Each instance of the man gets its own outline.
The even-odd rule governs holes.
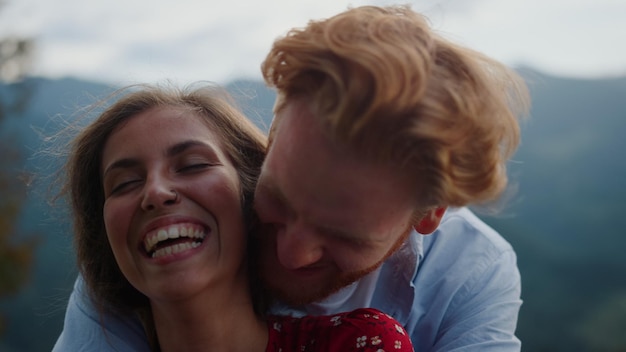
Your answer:
[[[465,206],[495,199],[506,187],[506,162],[517,146],[519,130],[516,115],[526,107],[526,91],[522,81],[503,65],[434,34],[423,17],[404,7],[360,7],[292,31],[277,40],[261,67],[266,82],[277,89],[275,116],[270,133],[270,147],[256,191],[255,208],[268,230],[261,238],[259,267],[265,284],[283,304],[274,306],[274,311],[289,314],[330,314],[368,305],[382,310],[399,320],[407,328],[417,351],[519,351],[520,343],[514,334],[520,304],[520,278],[513,249],[502,237],[472,214]],[[137,323],[125,318],[106,316],[101,323],[87,297],[80,293],[80,281],[69,303],[65,329],[55,347],[58,351],[78,349],[71,341],[82,332],[101,336],[90,336],[95,341],[111,341],[118,350],[146,349]],[[100,322],[106,331],[97,333]]]

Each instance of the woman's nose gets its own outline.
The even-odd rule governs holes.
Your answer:
[[[151,210],[162,207],[177,204],[180,200],[180,196],[178,192],[171,184],[162,180],[149,180],[146,184],[141,205],[142,209],[147,210]]]

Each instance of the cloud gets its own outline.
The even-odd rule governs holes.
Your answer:
[[[397,1],[285,0],[240,0],[234,1],[212,0],[180,0],[176,2],[156,0],[104,0],[86,1],[10,0],[0,14],[0,36],[14,33],[37,38],[36,73],[49,76],[70,75],[115,82],[155,81],[170,78],[186,81],[201,79],[223,83],[236,78],[260,78],[259,66],[274,39],[293,27],[302,27],[310,20],[331,16],[349,7],[367,4],[388,5]],[[471,47],[512,65],[523,63],[557,74],[584,76],[626,73],[626,48],[620,44],[626,40],[626,2],[615,0],[415,0],[410,2],[414,9],[424,13],[429,17],[434,28],[453,40]]]

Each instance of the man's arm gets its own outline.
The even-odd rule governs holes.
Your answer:
[[[519,352],[522,344],[515,335],[519,310],[521,305],[521,280],[515,252],[506,240],[466,208],[449,211],[436,233],[421,237],[423,245],[416,244],[420,258],[411,289],[407,290],[397,285],[380,297],[390,302],[396,299],[396,303],[387,304],[385,308],[394,314],[410,333],[416,350],[436,352],[451,351],[482,351]],[[410,308],[405,305],[411,301]]]
[[[521,279],[516,263],[516,254],[512,250],[503,253],[499,258],[486,267],[475,270],[473,280],[468,280],[467,285],[461,288],[451,302],[439,329],[439,334],[431,351],[521,351],[521,343],[515,334],[519,310],[522,302],[520,298],[521,290]]]
[[[129,317],[124,318],[110,314],[100,315],[88,295],[83,279],[79,276],[75,282],[74,289],[70,296],[66,312],[63,329],[54,347],[52,352],[79,351],[114,351],[123,352],[150,351],[146,336],[138,319]]]

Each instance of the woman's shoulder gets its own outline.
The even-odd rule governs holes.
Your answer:
[[[409,336],[402,326],[392,317],[376,309],[370,308],[360,308],[352,311],[323,316],[307,316],[300,318],[272,316],[269,323],[270,335],[270,343],[274,343],[275,349],[268,349],[268,351],[278,351],[281,347],[283,350],[318,351],[414,351]]]

